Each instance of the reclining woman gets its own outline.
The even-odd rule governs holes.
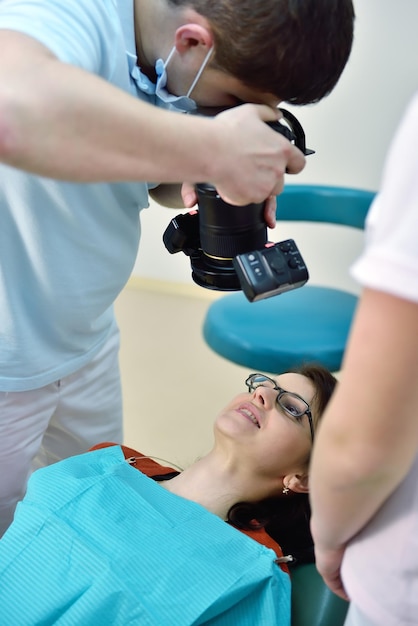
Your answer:
[[[21,625],[59,623],[188,625],[195,624],[289,624],[290,589],[286,567],[280,547],[264,530],[264,526],[273,527],[288,501],[307,503],[309,461],[316,427],[337,382],[327,370],[317,366],[307,366],[298,371],[285,373],[273,379],[262,374],[251,374],[246,381],[249,392],[239,394],[218,414],[214,426],[214,445],[210,452],[180,473],[128,448],[102,443],[92,451],[39,470],[31,478],[27,495],[19,506],[13,523],[0,543],[0,604],[3,616]],[[303,511],[302,516],[308,528],[309,518]],[[247,539],[237,528],[258,542]]]

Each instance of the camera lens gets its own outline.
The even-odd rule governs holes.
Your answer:
[[[204,254],[215,260],[231,260],[237,255],[256,249],[262,248],[267,241],[267,229],[264,217],[264,202],[242,206],[230,205],[222,200],[214,187],[207,183],[199,183],[196,188],[198,198],[201,246]]]

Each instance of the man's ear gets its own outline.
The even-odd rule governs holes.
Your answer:
[[[184,24],[177,29],[175,33],[175,45],[178,53],[183,54],[191,49],[201,45],[207,50],[213,46],[213,35],[205,19],[200,23],[196,23],[192,22]]]
[[[309,493],[309,479],[308,474],[290,474],[285,477],[283,481],[287,488],[296,493]]]

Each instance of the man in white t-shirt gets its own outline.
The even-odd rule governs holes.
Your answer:
[[[342,369],[341,381],[326,412],[314,450],[311,478],[312,530],[316,546],[317,566],[330,588],[351,600],[346,626],[412,626],[418,624],[418,174],[418,94],[412,101],[395,137],[388,156],[381,190],[370,210],[365,250],[353,268],[353,274],[364,287]]]

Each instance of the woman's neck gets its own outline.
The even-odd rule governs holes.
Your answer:
[[[177,476],[162,484],[169,491],[201,505],[211,512],[225,520],[229,510],[236,502],[262,499],[263,495],[254,493],[248,477],[244,477],[238,470],[235,464],[225,463],[213,451],[197,461]]]

